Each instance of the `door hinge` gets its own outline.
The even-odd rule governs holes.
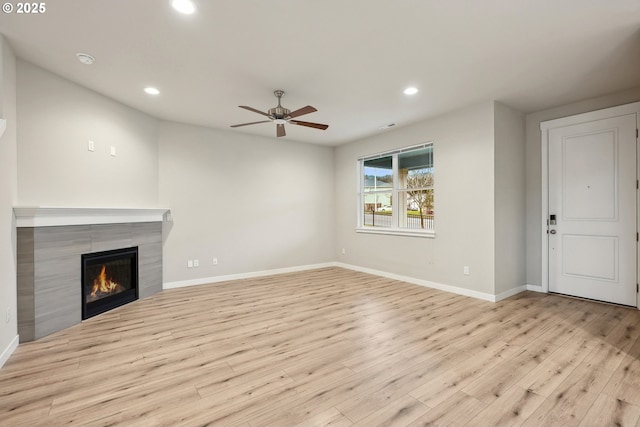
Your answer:
[[[637,282],[636,291],[638,294],[640,291],[640,286]]]
[[[636,130],[636,138],[640,137],[639,136],[638,127]]]
[[[636,188],[639,189],[640,189],[640,180],[637,180],[636,183]]]

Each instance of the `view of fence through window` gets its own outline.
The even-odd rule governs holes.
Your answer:
[[[429,144],[417,148],[409,149],[390,154],[362,160],[362,185],[361,198],[363,219],[361,224],[366,227],[379,227],[409,229],[434,230],[434,203],[433,146]]]

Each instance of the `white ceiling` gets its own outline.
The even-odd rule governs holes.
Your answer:
[[[43,15],[0,14],[0,32],[5,35],[19,57],[156,117],[186,123],[275,137],[275,124],[265,123],[231,130],[229,125],[261,120],[265,117],[237,107],[244,104],[263,111],[275,106],[274,89],[286,90],[282,105],[292,110],[311,104],[319,111],[297,119],[330,124],[328,131],[287,125],[287,139],[334,146],[382,131],[378,128],[391,122],[401,126],[482,101],[498,100],[526,113],[640,85],[640,0],[211,0],[195,0],[198,13],[188,16],[175,13],[168,0],[49,0]],[[89,67],[76,60],[76,52],[88,52],[98,60]],[[147,84],[158,87],[162,94],[154,98],[141,91]],[[411,84],[421,91],[410,98],[401,92]]]

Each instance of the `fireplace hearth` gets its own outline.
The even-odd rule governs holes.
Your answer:
[[[82,270],[81,274],[82,290],[82,319],[84,320],[138,299],[138,247],[133,247],[100,252],[82,254]]]

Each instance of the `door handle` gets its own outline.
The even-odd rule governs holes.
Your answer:
[[[556,230],[550,230],[549,233],[552,234],[556,234]]]

